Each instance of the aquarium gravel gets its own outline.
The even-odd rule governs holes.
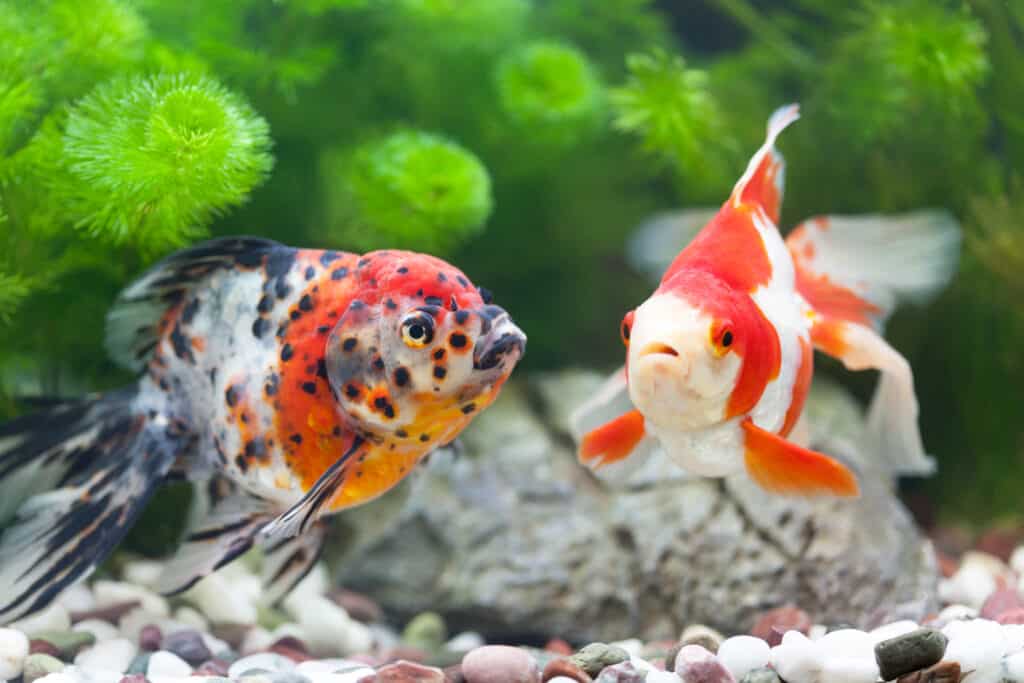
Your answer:
[[[554,635],[543,647],[486,642],[481,634],[470,631],[449,635],[445,621],[438,614],[422,612],[397,631],[370,597],[332,587],[324,564],[319,566],[277,607],[259,605],[260,583],[252,562],[237,562],[210,576],[179,596],[166,598],[153,591],[162,564],[148,560],[129,560],[118,569],[117,579],[103,578],[71,588],[49,608],[0,630],[0,679],[50,683],[161,683],[175,680],[242,681],[249,683],[355,683],[359,682],[572,683],[873,683],[882,679],[907,683],[1014,683],[1024,681],[1024,544],[1002,558],[980,550],[969,550],[956,559],[942,555],[945,576],[938,586],[942,609],[920,621],[896,620],[864,630],[847,625],[814,623],[797,605],[785,605],[764,611],[752,622],[749,633],[722,634],[702,624],[689,624],[675,640],[570,644]]]

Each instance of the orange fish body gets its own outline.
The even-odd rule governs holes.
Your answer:
[[[115,360],[140,374],[137,386],[86,399],[0,425],[0,478],[34,472],[39,490],[28,490],[14,525],[0,537],[0,622],[43,607],[64,587],[85,576],[123,536],[151,494],[168,476],[208,482],[209,510],[197,520],[160,580],[163,592],[180,591],[257,543],[263,545],[268,599],[281,595],[305,574],[319,555],[329,514],[367,502],[398,484],[428,452],[451,442],[495,398],[525,349],[525,335],[461,271],[434,257],[399,250],[358,254],[293,248],[261,239],[231,238],[201,244],[168,257],[121,293],[108,319],[108,347]]]
[[[797,425],[813,376],[813,348],[835,356],[852,369],[876,368],[883,374],[869,418],[880,448],[888,449],[907,471],[922,471],[929,467],[917,428],[917,407],[909,365],[879,334],[879,329],[896,295],[937,288],[950,277],[959,241],[955,229],[943,223],[918,222],[890,235],[867,229],[859,249],[843,249],[858,238],[856,220],[819,218],[798,227],[785,242],[777,227],[783,191],[784,161],[774,148],[775,137],[799,116],[795,104],[778,110],[769,121],[767,139],[752,159],[728,200],[669,266],[652,296],[623,320],[622,336],[628,348],[625,368],[600,395],[576,412],[582,462],[599,467],[648,451],[652,437],[677,464],[698,475],[719,477],[745,470],[762,488],[782,494],[856,496],[860,488],[852,471],[840,462],[787,439]],[[617,394],[628,392],[634,410],[595,425]],[[918,276],[912,286],[878,270],[878,262],[888,259]],[[828,225],[837,223],[847,227],[830,233]],[[864,258],[878,250],[878,258]]]

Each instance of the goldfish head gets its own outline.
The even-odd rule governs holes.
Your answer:
[[[694,431],[713,426],[752,409],[763,391],[767,378],[778,370],[778,342],[774,330],[748,294],[734,290],[710,274],[688,271],[666,282],[636,310],[627,314],[623,322],[623,337],[628,346],[627,362],[630,398],[654,432],[664,435],[682,431]]]
[[[503,309],[490,303],[490,295],[472,285],[461,272],[437,258],[405,252],[389,251],[369,254],[360,261],[360,289],[330,334],[326,355],[328,379],[345,419],[362,435],[423,448],[448,443],[480,411],[493,400],[525,350],[526,337]]]

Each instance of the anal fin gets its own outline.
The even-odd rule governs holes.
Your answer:
[[[848,468],[832,458],[820,453],[801,447],[757,426],[748,418],[743,423],[746,468],[749,474],[759,486],[771,492],[791,496],[804,496],[831,495],[841,497],[856,497],[859,493],[859,487],[855,475]]]
[[[320,519],[303,534],[296,536],[265,543],[263,547],[263,555],[262,577],[264,589],[262,600],[269,605],[274,604],[290,592],[293,587],[306,576],[320,558],[328,532],[329,522],[325,519]]]

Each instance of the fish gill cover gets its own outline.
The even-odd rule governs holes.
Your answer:
[[[256,234],[308,246],[366,249],[383,245],[428,250],[449,257],[494,291],[531,336],[530,369],[610,365],[621,355],[617,331],[621,315],[644,297],[648,283],[627,265],[624,246],[632,230],[654,211],[719,203],[763,134],[764,116],[785,101],[801,101],[803,120],[781,144],[789,165],[783,225],[820,212],[887,213],[932,206],[949,208],[964,225],[967,247],[957,281],[935,304],[899,312],[887,333],[915,367],[922,404],[922,429],[939,462],[941,475],[925,485],[947,512],[979,518],[1017,510],[1017,484],[1004,471],[1019,464],[1022,445],[1020,403],[1009,398],[1024,380],[1020,295],[1024,289],[1024,203],[1018,171],[1024,164],[1022,5],[994,0],[858,2],[710,0],[706,2],[469,0],[298,0],[291,2],[182,3],[159,0],[49,0],[37,3],[0,1],[0,381],[5,417],[22,409],[15,396],[67,394],[119,385],[124,379],[102,351],[103,318],[117,291],[154,259],[209,235]],[[870,380],[843,376],[867,397]]]

